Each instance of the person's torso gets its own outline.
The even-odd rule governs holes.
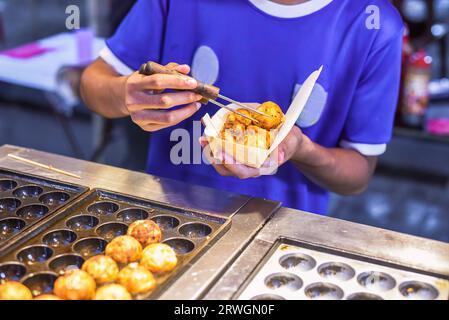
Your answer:
[[[243,102],[253,102],[276,101],[286,112],[299,87],[311,73],[323,65],[323,70],[305,112],[297,122],[303,132],[315,142],[325,147],[337,147],[351,103],[352,95],[355,90],[374,36],[364,30],[366,1],[335,0],[318,11],[301,17],[287,19],[270,15],[262,11],[247,0],[228,0],[224,1],[204,0],[187,1],[183,0],[170,0],[163,44],[159,59],[161,63],[177,62],[192,65],[193,76],[221,88],[223,94]],[[243,181],[236,178],[219,176],[212,166],[204,164],[195,164],[194,153],[198,151],[198,137],[193,135],[193,120],[199,121],[207,112],[212,116],[218,109],[210,104],[201,109],[194,117],[183,122],[175,128],[171,128],[152,134],[147,171],[152,174],[239,193],[280,201],[286,206],[322,214],[327,212],[327,191],[311,182],[289,163],[280,168],[276,175]],[[171,149],[180,142],[170,135],[177,128],[183,128],[191,133],[191,147],[190,162],[183,164],[172,164]]]

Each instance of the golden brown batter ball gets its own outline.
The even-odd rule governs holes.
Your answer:
[[[2,284],[0,284],[0,300],[32,300],[33,296],[30,290],[24,285],[18,282],[12,281],[8,282],[6,282]]]
[[[117,264],[111,257],[103,255],[99,255],[91,258],[86,261],[82,266],[82,270],[86,272],[92,276],[98,284],[103,284],[111,282],[114,282],[117,278],[119,272],[119,268]]]
[[[278,128],[280,124],[284,121],[284,114],[281,108],[275,103],[270,101],[271,102],[266,102],[257,108],[257,110],[265,113],[272,116],[268,117],[257,114],[253,114],[253,118],[254,118],[260,122],[254,124],[264,129],[269,130]]]
[[[60,298],[66,300],[89,300],[93,299],[95,295],[96,285],[95,281],[87,272],[80,270],[69,270],[62,276],[57,279],[54,285],[54,293]]]
[[[145,248],[142,254],[141,265],[143,266],[152,272],[157,273],[162,273],[169,272],[175,269],[177,265],[177,257],[175,251],[169,246],[165,244],[153,244]]]
[[[115,261],[119,263],[126,264],[140,260],[142,252],[142,247],[140,243],[134,238],[130,236],[119,236],[111,241],[107,246],[105,251],[106,255],[112,257]]]
[[[236,120],[245,126],[245,127],[251,125],[252,121],[250,119],[246,118],[234,113],[232,114],[235,114]],[[238,112],[247,116],[248,116],[252,117],[251,113],[247,110],[245,109],[238,109],[237,112]]]
[[[132,300],[132,296],[131,295],[124,286],[117,284],[110,284],[102,287],[98,289],[95,296],[95,300],[116,300],[120,301],[127,300]]]
[[[133,237],[140,242],[143,247],[150,244],[158,243],[162,241],[162,234],[161,230],[157,224],[153,221],[149,220],[140,220],[133,223],[129,226],[127,234]]]
[[[137,263],[131,263],[126,267],[121,270],[118,277],[118,282],[128,290],[132,294],[142,294],[147,293],[155,289],[157,285],[156,281],[152,273],[148,270],[142,266]]]
[[[37,296],[34,300],[62,300],[62,299],[55,295],[49,294],[45,294]]]

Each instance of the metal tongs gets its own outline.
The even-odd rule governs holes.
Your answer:
[[[255,123],[259,123],[259,121],[255,119],[217,101],[215,101],[219,98],[226,101],[236,105],[247,111],[251,112],[267,117],[271,118],[271,116],[263,112],[227,97],[220,94],[220,88],[216,87],[212,85],[208,85],[197,80],[198,84],[197,88],[191,91],[201,95],[203,98],[200,102],[203,104],[212,103],[216,105],[221,108],[223,108],[240,116],[255,122]],[[167,68],[155,62],[151,61],[142,65],[139,71],[140,74],[148,76],[156,74],[185,75],[176,71]]]

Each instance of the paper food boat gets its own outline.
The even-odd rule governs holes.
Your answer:
[[[294,99],[285,116],[285,121],[276,134],[274,140],[269,150],[234,143],[230,141],[224,140],[220,137],[220,132],[223,128],[227,115],[231,112],[225,109],[220,109],[212,118],[207,114],[204,116],[203,121],[205,125],[204,135],[208,140],[213,156],[217,159],[222,158],[219,156],[223,151],[232,156],[239,163],[255,168],[260,168],[268,158],[273,151],[278,147],[287,136],[297,121],[308,101],[316,82],[321,74],[322,68],[312,73],[304,83],[302,87]],[[238,109],[239,107],[235,105],[230,105],[231,108]]]

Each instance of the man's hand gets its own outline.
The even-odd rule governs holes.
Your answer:
[[[310,140],[298,127],[294,126],[286,138],[272,154],[260,169],[253,168],[237,163],[232,157],[225,153],[221,153],[221,159],[214,159],[210,152],[205,152],[206,156],[217,172],[223,176],[233,176],[243,179],[255,178],[264,175],[268,175],[276,173],[277,169],[289,161],[303,174],[310,180],[315,183],[330,191],[344,195],[350,195],[359,194],[365,190],[374,172],[377,162],[377,157],[367,157],[354,150],[338,148],[326,148],[319,145]],[[206,138],[201,138],[200,142],[205,149],[208,145]]]
[[[206,156],[208,160],[219,174],[223,176],[234,176],[243,179],[256,178],[265,175],[273,175],[278,169],[281,166],[291,159],[296,154],[301,151],[301,146],[303,139],[303,134],[298,127],[294,126],[286,138],[264,163],[261,169],[252,168],[236,162],[233,157],[224,152],[221,155],[221,159],[215,159],[210,152],[206,152]],[[208,144],[207,139],[203,137],[199,140],[203,148],[207,148]]]
[[[196,80],[187,76],[158,74],[147,76],[142,75],[137,72],[127,78],[125,88],[126,91],[125,100],[126,107],[132,120],[144,130],[152,132],[173,126],[190,117],[200,109],[201,105],[198,101],[202,99],[201,95],[187,91],[171,93],[164,93],[164,89],[190,90],[195,89],[198,85]],[[173,70],[186,74],[190,73],[190,67],[186,65],[180,65],[172,63],[166,66]],[[184,107],[176,110],[168,110],[179,105],[188,105]]]

